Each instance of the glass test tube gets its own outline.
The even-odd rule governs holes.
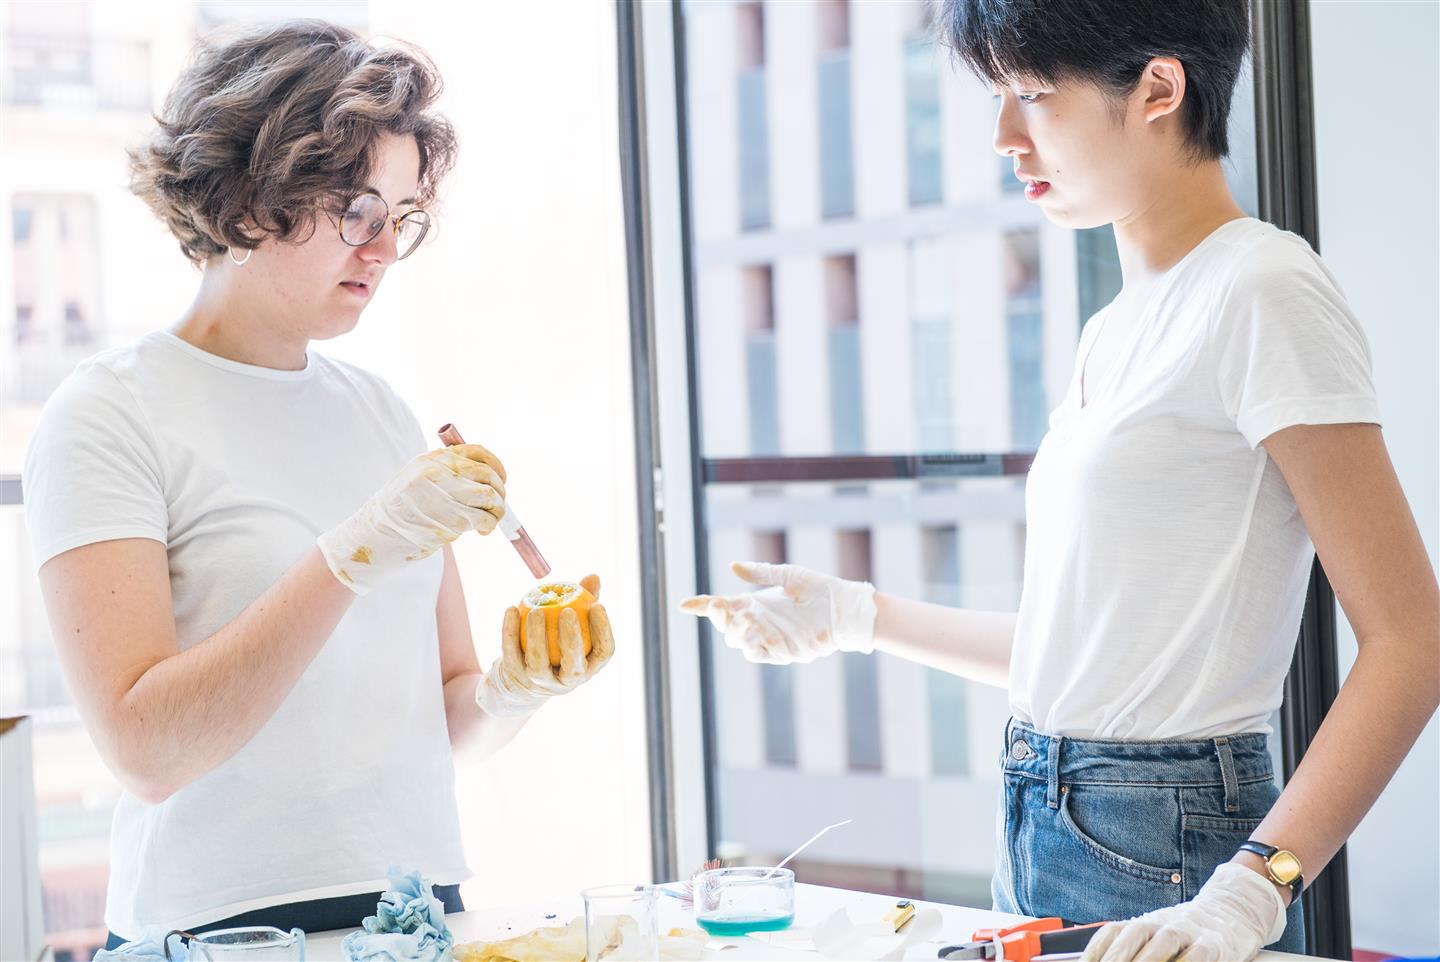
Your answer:
[[[550,573],[551,569],[526,531],[514,510],[505,501],[504,506],[504,514],[499,523],[499,528],[520,556],[536,579],[542,579]],[[448,446],[466,443],[453,424],[448,423],[439,429],[438,435],[443,444]]]

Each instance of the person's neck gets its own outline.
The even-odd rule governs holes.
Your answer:
[[[306,367],[308,340],[285,332],[283,324],[275,323],[262,298],[249,293],[220,265],[210,265],[206,269],[200,289],[191,305],[170,329],[170,333],[209,353],[241,363],[279,370],[301,370]]]
[[[1219,161],[1211,161],[1192,167],[1180,167],[1178,174],[1172,171],[1153,192],[1151,201],[1113,224],[1124,288],[1143,288],[1178,262],[1221,225],[1246,215],[1232,197]]]

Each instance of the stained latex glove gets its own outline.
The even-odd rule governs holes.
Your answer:
[[[504,469],[499,460],[482,446],[467,444],[432,451],[415,458],[350,517],[317,539],[317,543],[335,578],[362,596],[390,572],[425,558],[469,530],[490,534],[504,514]]]
[[[558,629],[561,665],[551,667],[547,643],[540,641],[522,650],[520,642],[520,615],[516,607],[506,609],[502,626],[502,653],[477,686],[476,703],[495,718],[530,715],[551,697],[568,693],[593,678],[614,655],[614,641],[608,617],[603,607],[596,602],[588,612],[592,649],[588,656],[584,652],[579,617],[573,609],[560,612]],[[529,639],[546,639],[544,610],[530,609],[525,633]],[[597,576],[589,575],[580,582],[598,600],[601,585]]]
[[[1262,947],[1279,939],[1286,927],[1286,906],[1276,887],[1266,878],[1239,863],[1223,862],[1191,901],[1154,911],[1126,921],[1111,923],[1098,930],[1082,955],[1084,962],[1106,960],[1161,962],[1175,958],[1197,962],[1250,962]]]
[[[874,650],[875,590],[871,583],[844,580],[795,565],[740,562],[731,565],[737,577],[764,590],[732,596],[696,596],[682,602],[681,610],[710,619],[729,647],[740,650],[748,661],[766,664],[807,663],[836,651],[870,653]]]

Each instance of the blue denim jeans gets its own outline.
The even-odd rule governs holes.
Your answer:
[[[997,821],[997,866],[991,889],[996,910],[1041,917],[1057,916],[1079,923],[1124,919],[1192,899],[1219,864],[1229,860],[1257,827],[1279,795],[1264,735],[1251,733],[1198,741],[1126,741],[1082,740],[1043,735],[1013,718],[1006,727],[1003,759],[1004,799]],[[1271,950],[1304,953],[1304,932],[1299,901],[1290,906],[1286,930]]]

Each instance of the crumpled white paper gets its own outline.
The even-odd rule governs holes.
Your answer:
[[[844,909],[835,910],[812,929],[793,929],[772,933],[751,933],[750,939],[763,942],[776,948],[814,952],[826,960],[902,960],[910,948],[940,937],[942,917],[938,909],[919,909],[909,923],[897,934],[887,922],[855,924]]]
[[[563,927],[543,927],[503,941],[466,943],[454,946],[454,958],[461,962],[584,962],[587,949],[584,916],[578,916]],[[649,949],[641,949],[636,942],[637,929],[633,919],[616,916],[597,919],[596,924],[606,933],[607,946],[602,957],[606,962],[629,960],[655,961]],[[706,936],[698,929],[671,929],[658,937],[659,959],[663,962],[691,962],[702,957]]]

